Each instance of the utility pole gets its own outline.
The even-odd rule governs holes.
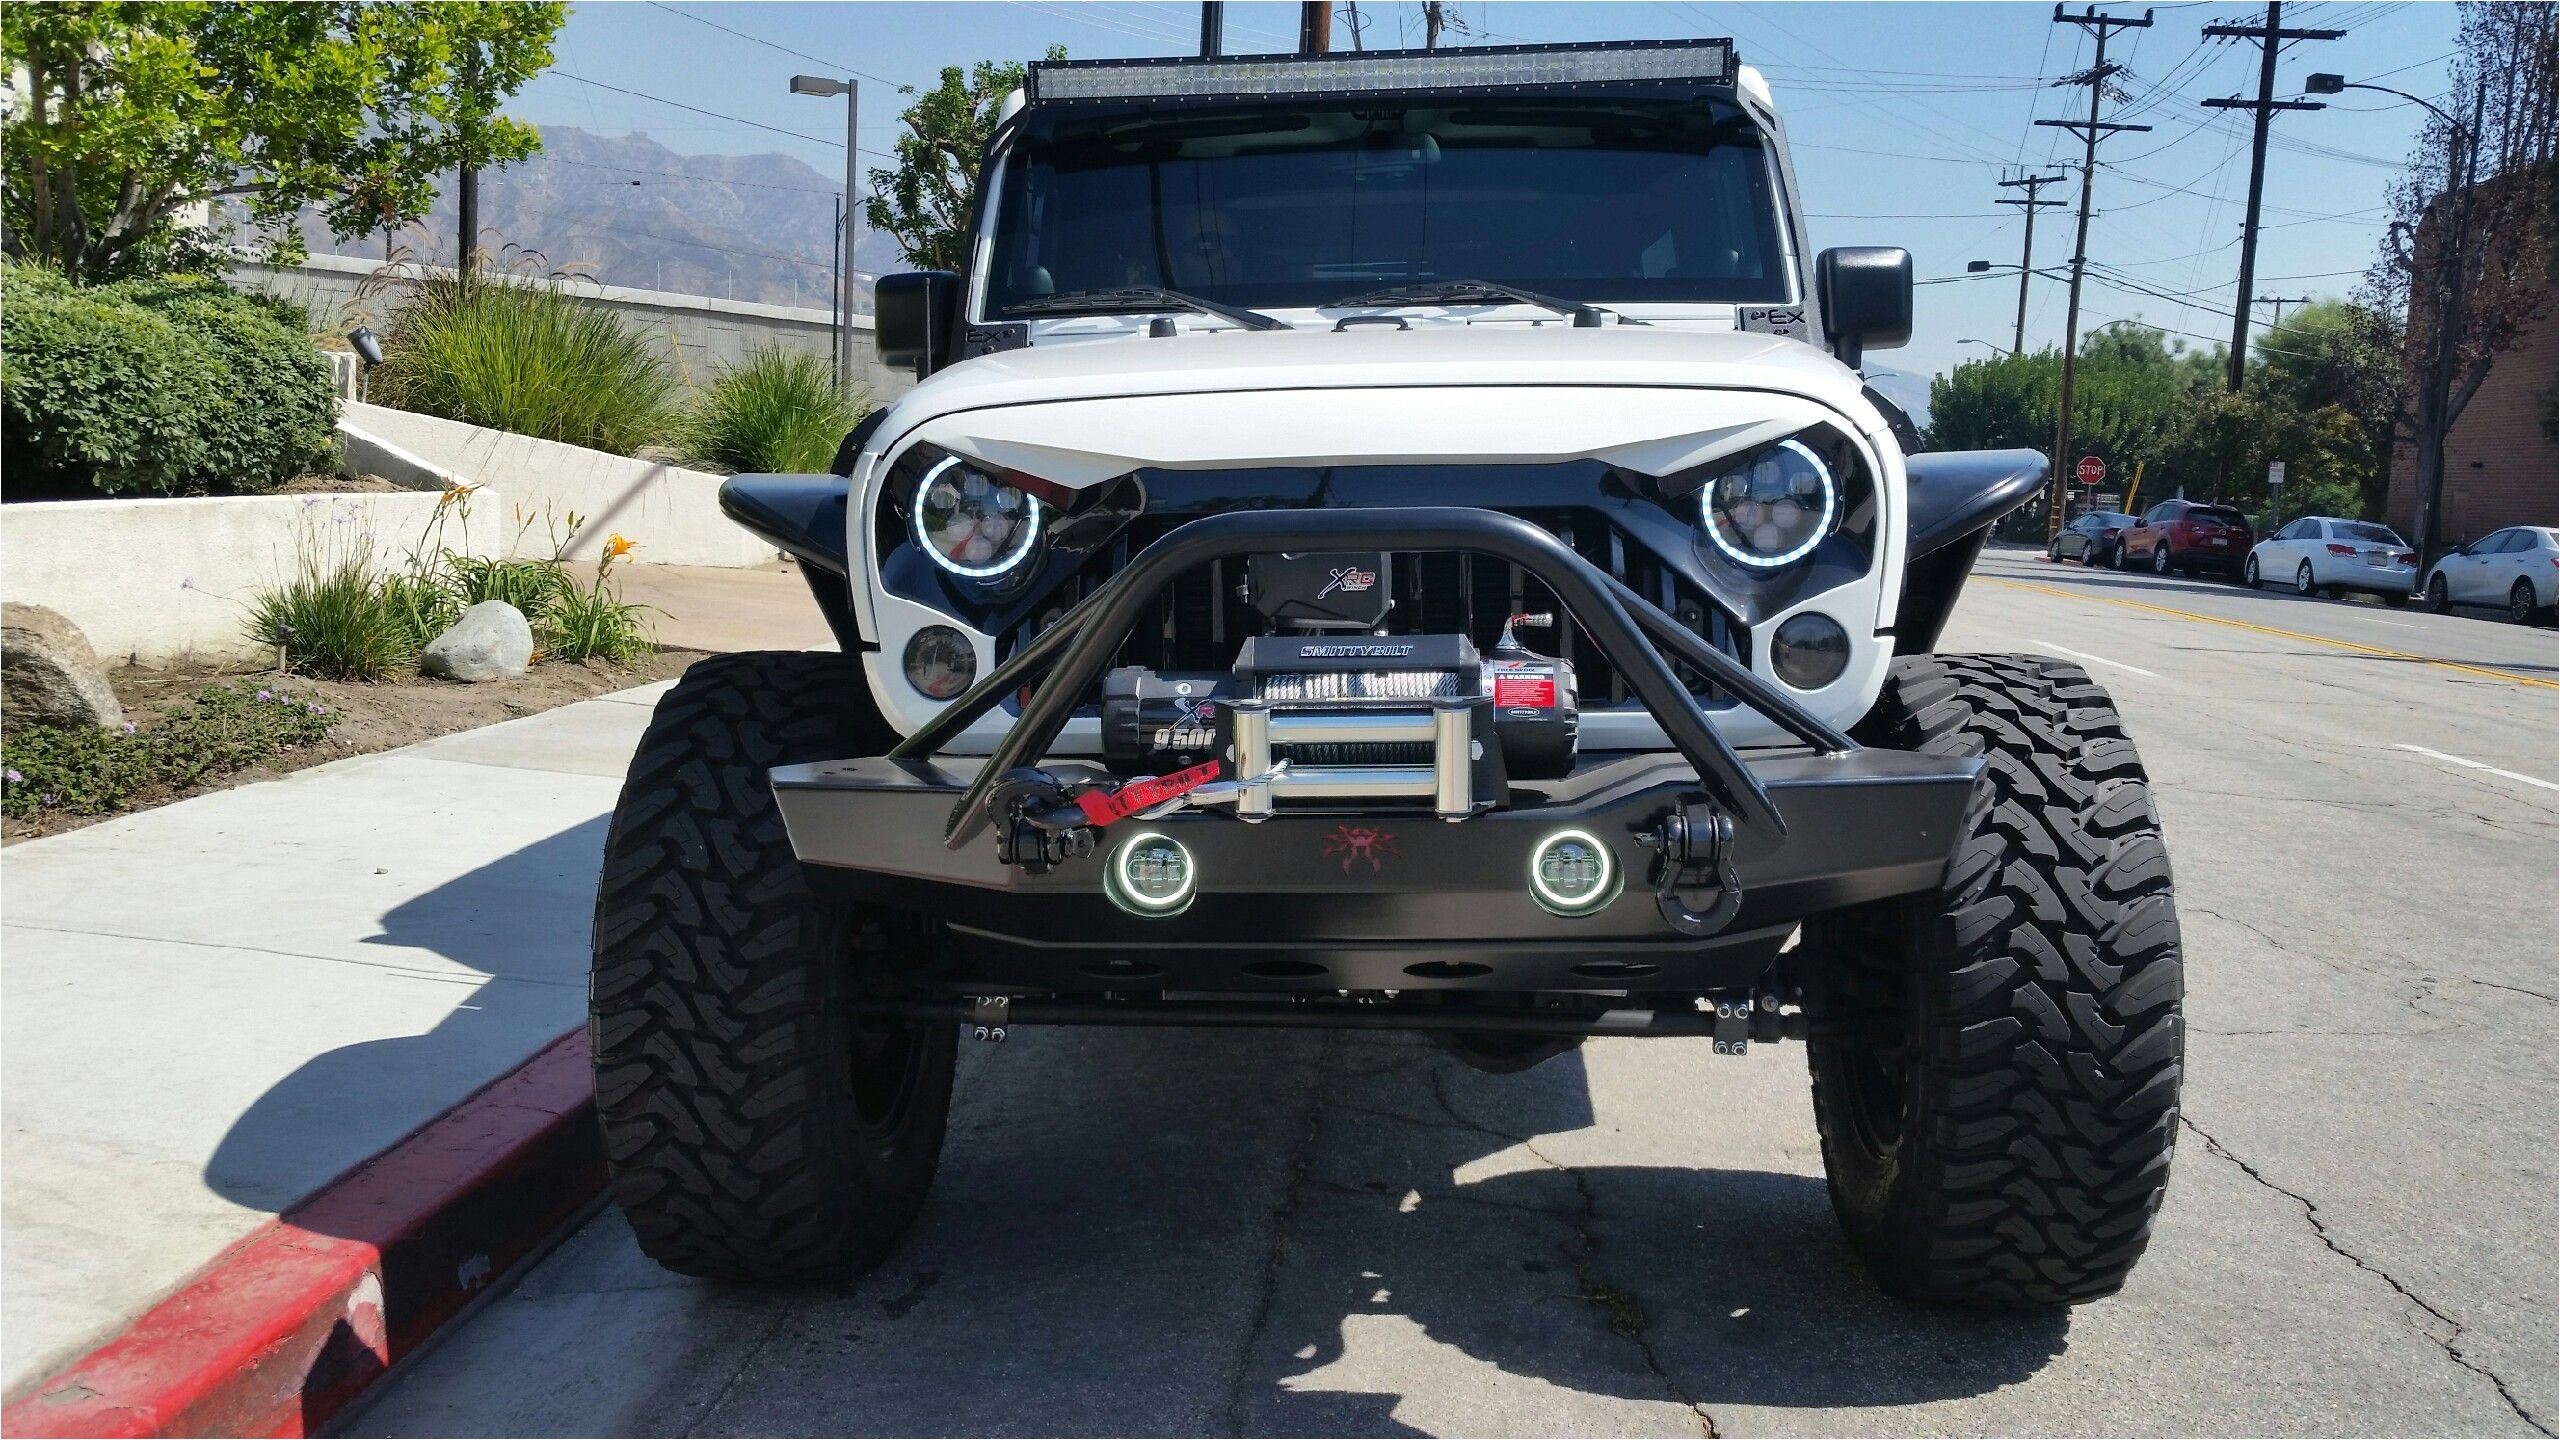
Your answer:
[[[2233,337],[2227,362],[2227,391],[2240,392],[2244,378],[2265,165],[2272,113],[2281,110],[2318,110],[2326,107],[2320,102],[2274,99],[2276,58],[2284,40],[2333,40],[2347,33],[2337,29],[2288,29],[2281,26],[2282,0],[2269,0],[2261,26],[2207,25],[2201,30],[2205,38],[2251,38],[2261,45],[2258,92],[2254,102],[2233,98],[2207,99],[2200,103],[2207,108],[2252,110],[2254,116],[2252,158],[2233,322]]]
[[[2287,307],[2309,304],[2309,297],[2283,297],[2259,296],[2254,299],[2255,304],[2272,306],[2274,312],[2269,328],[2273,330],[2281,327],[2283,310]]]
[[[1446,23],[1442,0],[1425,0],[1422,6],[1426,49],[1437,49]]]
[[[1299,41],[1299,53],[1303,55],[1321,55],[1329,52],[1331,31],[1331,0],[1302,0]]]
[[[2027,193],[2023,199],[2012,198],[2002,199],[1995,203],[2022,207],[2025,218],[2025,237],[2022,253],[2018,306],[2012,353],[2023,354],[2029,295],[2029,282],[2032,272],[2032,250],[2035,213],[2042,208],[2062,208],[2066,202],[2040,199],[2041,187],[2066,180],[2066,175],[2030,176],[1999,182],[2001,188],[2012,189],[2023,187]]]
[[[1199,53],[1202,58],[1216,58],[1222,54],[1223,0],[1203,0],[1201,8],[1200,43]]]
[[[2146,29],[2154,23],[2148,8],[2139,20],[2099,14],[2092,6],[2077,16],[2067,15],[2057,3],[2052,22],[2080,25],[2096,35],[2094,64],[2088,71],[2056,81],[2056,85],[2085,84],[2091,95],[2088,121],[2038,120],[2036,125],[2069,130],[2085,139],[2075,247],[2071,265],[2054,456],[2049,479],[2048,541],[2058,534],[2063,524],[2072,465],[2069,457],[2076,372],[2077,329],[2085,270],[2097,142],[2102,136],[2120,132],[2146,132],[2152,127],[2099,120],[2106,79],[2124,69],[2105,60],[2108,40],[2113,29]]]

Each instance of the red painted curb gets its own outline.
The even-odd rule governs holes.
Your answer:
[[[466,1304],[481,1287],[535,1250],[601,1190],[604,1176],[584,1030],[561,1036],[527,1061],[242,1240],[108,1342],[0,1411],[0,1434],[12,1436],[306,1435],[316,1431]]]

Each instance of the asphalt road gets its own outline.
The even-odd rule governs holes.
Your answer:
[[[1701,1042],[1606,1040],[1517,1077],[1479,1075],[1404,1037],[1023,1031],[1003,1047],[969,1047],[944,1167],[920,1229],[879,1274],[844,1289],[764,1294],[677,1280],[640,1258],[617,1217],[601,1216],[392,1384],[349,1428],[353,1434],[1670,1434],[1979,1433],[2552,1434],[2555,1397],[2555,870],[2560,868],[2553,632],[2045,564],[2010,553],[1985,560],[1945,648],[2048,651],[2083,659],[2119,700],[2159,790],[2188,944],[2186,1127],[2152,1252],[2123,1295],[2062,1315],[1931,1313],[1882,1298],[1853,1271],[1828,1209],[1797,1046],[1719,1060]]]

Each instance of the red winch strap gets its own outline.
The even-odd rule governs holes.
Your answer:
[[[1075,796],[1075,803],[1093,824],[1104,827],[1133,813],[1165,803],[1215,779],[1221,763],[1213,760],[1166,776],[1137,779],[1111,790],[1088,790]]]

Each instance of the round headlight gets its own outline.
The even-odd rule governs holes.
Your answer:
[[[1845,670],[1850,656],[1850,639],[1841,625],[1829,616],[1806,610],[1790,617],[1777,627],[1771,644],[1771,666],[1780,679],[1800,690],[1818,690],[1838,679]]]
[[[916,543],[943,569],[964,577],[984,579],[1008,573],[1030,553],[1038,537],[1042,509],[1036,498],[952,456],[938,461],[920,478],[913,507],[913,532]]]
[[[1809,554],[1828,533],[1838,509],[1840,491],[1829,467],[1811,448],[1791,438],[1769,448],[1712,482],[1701,495],[1701,523],[1714,547],[1735,562],[1758,570],[1788,564]]]
[[[1588,913],[1614,897],[1617,879],[1616,868],[1608,847],[1588,831],[1566,829],[1546,838],[1530,856],[1529,887],[1540,905],[1552,913],[1569,916]]]
[[[929,700],[944,701],[957,697],[975,681],[977,664],[975,648],[966,636],[953,627],[935,624],[922,627],[908,641],[903,657],[904,672],[911,685]]]
[[[1180,842],[1159,833],[1141,833],[1122,844],[1114,854],[1105,873],[1105,888],[1111,899],[1123,909],[1141,915],[1160,916],[1176,914],[1188,906],[1195,892],[1197,873],[1191,853]]]

